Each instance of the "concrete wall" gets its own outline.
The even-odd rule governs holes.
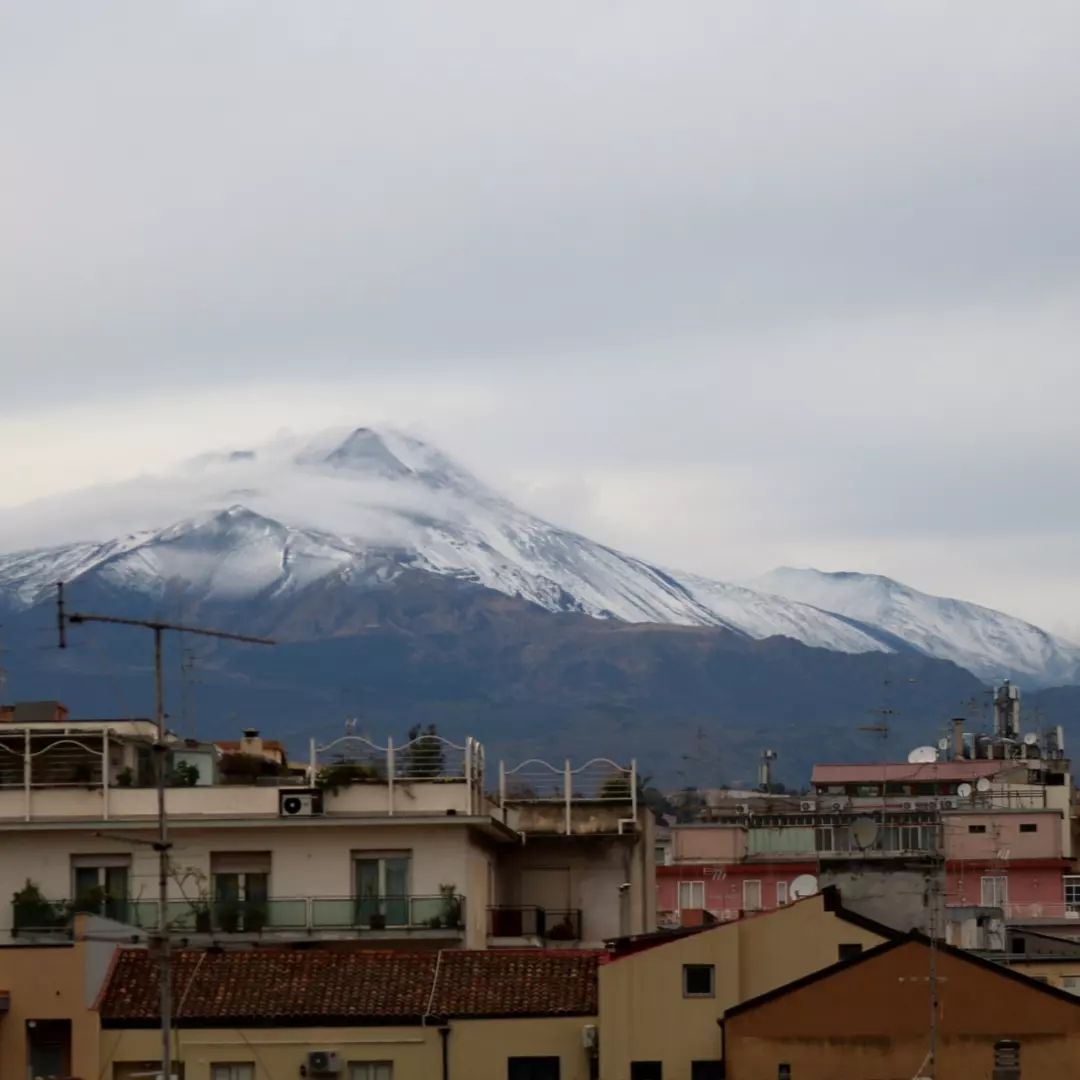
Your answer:
[[[822,863],[819,878],[821,889],[831,885],[839,888],[845,907],[859,914],[883,923],[897,930],[927,929],[927,911],[925,900],[929,879],[932,874],[938,874],[941,889],[945,888],[942,872],[927,863],[894,859],[882,860],[854,859]]]
[[[71,1075],[98,1080],[98,1014],[93,1011],[87,999],[92,986],[88,985],[85,975],[85,944],[59,946],[11,947],[0,949],[0,988],[10,992],[11,1004],[9,1013],[0,1018],[0,1076],[7,1080],[23,1080],[27,1075],[28,1060],[27,1021],[67,1020],[71,1022]]]
[[[602,965],[599,969],[601,1080],[628,1080],[631,1060],[661,1060],[665,1077],[688,1078],[692,1061],[721,1058],[722,1042],[717,1020],[728,1007],[838,961],[840,943],[869,947],[883,939],[824,910],[824,897],[817,896],[772,914],[744,919],[662,944]],[[714,964],[716,993],[710,998],[688,998],[683,995],[683,968],[685,964]]]
[[[436,1027],[410,1027],[183,1029],[177,1032],[177,1055],[183,1066],[185,1080],[209,1080],[212,1063],[247,1062],[254,1064],[256,1080],[290,1080],[299,1076],[310,1050],[335,1050],[344,1062],[385,1061],[394,1063],[394,1080],[438,1080],[442,1075],[442,1039]],[[559,1056],[561,1080],[589,1080],[588,1061],[582,1042],[582,1026],[596,1023],[596,1017],[549,1017],[523,1019],[451,1020],[448,1047],[450,1080],[506,1080],[508,1057]],[[123,1080],[134,1073],[150,1071],[160,1059],[159,1036],[154,1030],[103,1030],[100,1068],[93,1080]]]
[[[709,826],[672,827],[673,858],[677,862],[687,861],[725,863],[740,861],[746,854],[746,830],[743,826],[717,825]]]
[[[779,1063],[788,1063],[796,1080],[833,1080],[837,1077],[917,1077],[928,1049],[929,983],[929,948],[910,941],[875,958],[851,966],[724,1021],[728,1080],[752,1080],[777,1076]],[[1020,1041],[1024,1077],[1072,1076],[1080,1047],[1080,1003],[1057,999],[1031,987],[946,953],[938,953],[940,1008],[937,1080],[963,1080],[990,1076],[994,1041],[1013,1037]]]
[[[1057,810],[1041,811],[1032,810],[949,814],[943,815],[944,846],[946,858],[950,860],[991,860],[1000,858],[1000,852],[1008,852],[1005,858],[1020,859],[1045,859],[1062,857],[1062,840],[1061,815]],[[1033,833],[1020,831],[1020,825],[1034,825],[1037,830]],[[972,828],[986,831],[972,833]]]

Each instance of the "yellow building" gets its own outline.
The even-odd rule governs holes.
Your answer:
[[[176,955],[174,1057],[185,1080],[273,1080],[301,1076],[321,1080],[590,1080],[596,1019],[596,953],[516,951],[379,952],[267,948],[227,952],[188,950]],[[121,949],[100,1002],[101,1056],[94,1078],[126,1080],[154,1073],[161,1061],[156,961],[145,949]]]
[[[728,1008],[889,940],[892,930],[842,909],[835,889],[827,891],[776,911],[691,933],[648,936],[628,946],[632,950],[601,966],[599,973],[600,1080],[711,1080],[722,1075],[723,1044],[719,1022]]]

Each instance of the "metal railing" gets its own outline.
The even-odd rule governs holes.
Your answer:
[[[488,936],[494,938],[511,938],[534,937],[549,941],[580,941],[582,937],[582,913],[580,909],[552,909],[534,905],[512,906],[501,905],[488,908]]]
[[[457,932],[464,930],[465,897],[445,893],[433,896],[389,896],[354,898],[280,898],[244,901],[171,900],[166,907],[166,919],[169,930],[177,934],[257,934],[279,932],[309,932],[325,930],[387,931],[446,930]],[[158,928],[158,902],[137,900],[110,900],[100,910],[70,901],[42,901],[31,904],[13,904],[13,934],[68,934],[75,915],[88,910],[141,930],[153,931]]]
[[[622,765],[608,758],[593,758],[575,769],[568,758],[561,767],[534,757],[509,768],[500,760],[498,802],[505,821],[507,806],[526,804],[560,803],[565,806],[565,829],[570,834],[573,803],[629,804],[629,813],[624,816],[636,822],[638,801],[638,778],[635,761]]]

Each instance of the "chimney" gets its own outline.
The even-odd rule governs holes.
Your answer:
[[[263,755],[263,741],[260,736],[259,730],[255,728],[244,728],[243,735],[240,746],[240,752],[247,754],[261,756]]]
[[[961,759],[965,756],[964,733],[964,728],[965,722],[964,718],[953,718],[952,722],[953,734],[953,753],[954,759]]]

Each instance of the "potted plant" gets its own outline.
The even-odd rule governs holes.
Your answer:
[[[386,915],[381,912],[372,912],[368,918],[368,925],[371,930],[385,930],[386,926]]]
[[[462,899],[456,892],[456,884],[440,884],[439,888],[442,902],[439,918],[441,927],[448,929],[460,929],[462,925]]]
[[[66,915],[44,897],[39,887],[28,878],[23,888],[13,894],[13,934],[25,929],[34,930],[44,930],[58,928],[66,923]]]
[[[199,933],[209,934],[212,928],[211,911],[208,903],[204,900],[199,900],[192,903],[192,907],[194,918],[195,931]]]
[[[133,786],[134,778],[134,770],[129,766],[125,766],[116,774],[115,781],[117,787],[125,788],[129,788]]]

